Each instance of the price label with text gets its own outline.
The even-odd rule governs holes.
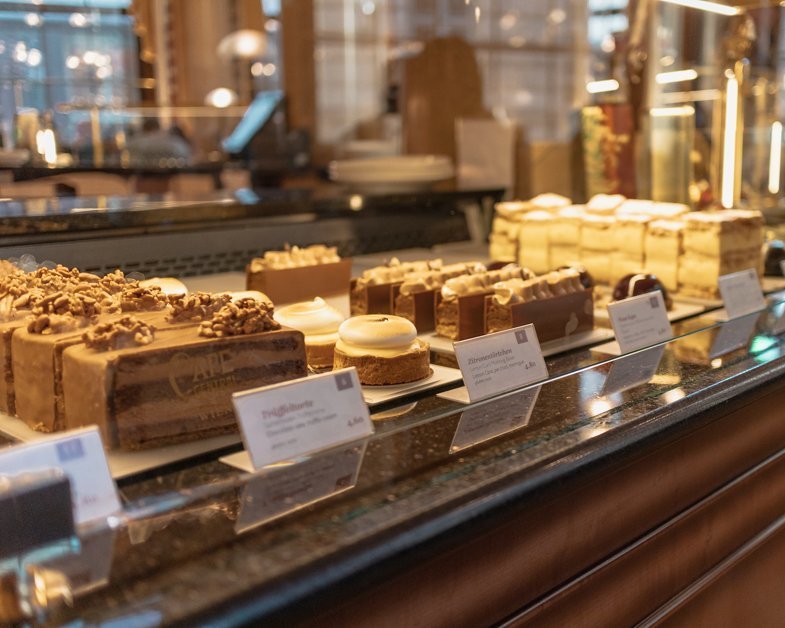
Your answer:
[[[471,403],[548,378],[548,372],[534,326],[530,324],[524,326],[454,343],[455,353]]]
[[[728,319],[732,319],[763,310],[766,306],[766,302],[757,273],[754,269],[744,270],[719,277],[719,287]]]
[[[653,292],[632,297],[608,304],[607,308],[616,338],[622,353],[627,353],[672,339],[672,331],[662,293],[658,290]]]
[[[98,428],[94,427],[73,431],[31,443],[0,450],[0,475],[13,476],[18,474],[51,469],[60,469],[69,477],[73,500],[74,520],[77,525],[103,519],[118,512],[121,508],[115,485],[111,475]]]
[[[278,462],[289,460],[348,442],[360,439],[374,432],[367,405],[363,399],[359,380],[355,368],[350,368],[234,394],[233,401],[240,425],[245,445],[255,469]]]

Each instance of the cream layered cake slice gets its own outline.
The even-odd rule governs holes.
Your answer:
[[[684,221],[664,220],[655,220],[649,223],[645,239],[645,247],[646,270],[659,278],[665,287],[672,292],[678,291],[678,283],[679,269],[683,248],[682,242],[685,225]]]
[[[581,235],[580,261],[598,283],[610,283],[612,279],[611,261],[614,244],[612,233],[615,222],[615,218],[611,216],[597,215],[586,215],[583,220]]]
[[[723,210],[710,212],[692,212],[684,216],[685,225],[683,239],[684,254],[681,259],[679,274],[679,291],[688,295],[711,298],[719,298],[718,278],[723,275],[749,269],[758,269],[760,265],[764,238],[763,229],[763,216],[759,211],[737,210]]]
[[[392,314],[394,309],[394,298],[393,287],[401,284],[408,274],[416,272],[426,272],[440,269],[443,265],[441,259],[421,260],[406,262],[402,262],[395,257],[385,264],[365,270],[361,276],[352,280],[350,288],[350,312],[352,316],[368,314]]]
[[[446,281],[439,294],[436,315],[436,334],[455,340],[461,340],[482,335],[485,331],[485,296],[493,293],[493,285],[499,282],[517,278],[523,279],[535,276],[531,271],[514,264],[510,264],[500,269],[471,275],[463,275]]]
[[[613,244],[614,248],[611,259],[611,283],[626,275],[632,273],[642,272],[645,267],[645,241],[648,225],[651,219],[648,215],[629,214],[629,215],[618,215],[612,229]]]
[[[494,284],[494,294],[486,298],[486,329],[488,333],[497,332],[527,324],[534,324],[539,340],[543,342],[590,330],[593,326],[593,289],[585,288],[581,281],[580,273],[573,269],[564,269],[541,276],[527,279],[516,278]]]
[[[533,205],[528,201],[507,201],[494,204],[495,211],[489,240],[490,244],[489,256],[492,260],[498,262],[515,262],[517,258],[518,240],[521,219],[525,214],[534,209]]]
[[[549,231],[550,253],[550,263],[554,268],[576,262],[580,259],[581,229],[583,218],[586,214],[584,205],[577,205],[559,209],[553,216]]]
[[[158,331],[131,314],[114,321],[100,324],[87,332],[83,343],[69,347],[63,354],[63,386],[65,405],[65,428],[70,429],[92,424],[98,424],[108,447],[135,450],[188,441],[235,431],[237,427],[231,401],[231,393],[305,376],[307,371],[303,332],[283,328],[274,320],[268,304],[252,300],[241,300],[224,307],[202,325]]]
[[[397,289],[394,302],[394,314],[403,317],[413,323],[420,333],[435,330],[437,295],[447,280],[464,275],[468,275],[486,272],[487,268],[481,263],[476,261],[446,265],[438,270],[423,271],[408,273],[403,281]]]
[[[554,214],[547,211],[540,210],[527,213],[521,220],[518,242],[518,264],[531,270],[536,273],[545,273],[552,269],[552,263],[550,255],[550,230],[554,220]]]

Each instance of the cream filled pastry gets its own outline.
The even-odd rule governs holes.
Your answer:
[[[383,385],[398,384],[420,380],[430,375],[429,356],[429,344],[417,338],[416,327],[405,318],[391,315],[364,315],[349,318],[340,325],[335,350],[334,369],[356,367],[361,383],[369,385]]]
[[[334,358],[334,351],[338,336],[338,330],[345,317],[335,308],[326,303],[322,298],[317,297],[311,301],[296,303],[282,308],[274,313],[275,320],[284,326],[301,331],[305,336],[305,342],[308,365],[312,368],[324,368],[332,366]]]

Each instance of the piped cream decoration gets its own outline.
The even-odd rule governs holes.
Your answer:
[[[542,276],[528,279],[515,278],[510,280],[498,282],[493,286],[494,290],[493,301],[499,305],[506,305],[550,298],[580,291],[584,289],[580,281],[580,274],[573,269],[564,269],[559,271],[555,271]]]
[[[533,275],[530,271],[515,264],[509,264],[500,269],[472,275],[464,275],[447,280],[441,290],[442,299],[451,300],[461,296],[478,293],[490,290],[495,283],[516,278],[527,278]]]
[[[445,266],[439,270],[424,271],[408,273],[400,287],[400,293],[406,295],[431,290],[440,289],[444,284],[449,279],[463,275],[468,275],[487,272],[486,266],[479,262],[470,262],[466,263],[458,263]]]
[[[335,308],[326,303],[322,298],[317,297],[311,301],[296,303],[282,308],[274,313],[274,319],[282,325],[291,328],[301,331],[305,334],[306,343],[322,344],[336,341],[338,337],[338,330],[345,317]]]

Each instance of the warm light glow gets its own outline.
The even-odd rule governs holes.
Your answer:
[[[41,18],[39,14],[35,13],[28,13],[25,17],[25,21],[28,26],[33,27],[38,27],[41,23]]]
[[[737,15],[742,11],[736,7],[707,0],[662,0],[660,1],[689,8],[692,8],[727,16],[732,16]]]
[[[35,48],[29,50],[27,57],[27,64],[32,67],[36,67],[41,64],[42,59],[42,55],[41,51]]]
[[[695,114],[695,110],[690,106],[682,106],[678,107],[662,107],[652,108],[649,114],[653,117],[687,117]]]
[[[349,200],[349,205],[352,210],[357,211],[361,210],[363,207],[363,197],[359,195],[352,195]]]
[[[237,101],[237,95],[234,91],[227,88],[216,88],[208,93],[205,98],[205,104],[219,108],[225,108],[230,106]]]
[[[39,130],[36,134],[36,147],[39,154],[43,156],[44,160],[49,164],[55,164],[57,160],[56,143],[54,133],[50,128],[46,130]]]
[[[70,69],[74,70],[79,66],[81,61],[79,57],[75,55],[72,55],[67,58],[66,62],[66,66]]]
[[[69,17],[69,23],[72,27],[77,28],[82,28],[86,26],[88,22],[87,18],[84,14],[80,13],[72,13]]]
[[[597,398],[591,399],[586,402],[586,410],[589,416],[596,416],[609,411],[617,405],[612,400],[606,397],[599,397]]]
[[[716,89],[707,89],[703,90],[684,91],[674,92],[667,92],[660,95],[659,100],[664,103],[696,102],[716,100],[720,98],[721,92]]]
[[[618,90],[620,86],[619,83],[616,79],[609,79],[607,80],[592,81],[586,84],[586,89],[588,93],[593,94],[612,92]]]
[[[663,394],[663,399],[668,403],[674,403],[677,401],[686,397],[686,393],[683,389],[679,387],[670,390]]]
[[[661,85],[697,79],[698,75],[697,71],[693,69],[685,69],[687,70],[682,70],[658,73],[655,78],[656,82]]]
[[[264,55],[267,49],[267,38],[265,34],[261,32],[249,29],[243,29],[233,32],[225,36],[220,42],[217,49],[218,55],[225,59],[239,58],[244,59],[252,59],[260,57]]]
[[[721,205],[726,208],[732,208],[734,204],[736,169],[736,138],[738,115],[738,96],[739,86],[736,77],[731,75],[728,79],[726,90],[726,107],[724,124],[722,181],[721,194]]]
[[[771,194],[778,194],[780,190],[781,157],[782,149],[782,142],[783,126],[781,122],[776,121],[772,124],[771,131],[771,141],[769,171],[769,184],[768,189]]]

